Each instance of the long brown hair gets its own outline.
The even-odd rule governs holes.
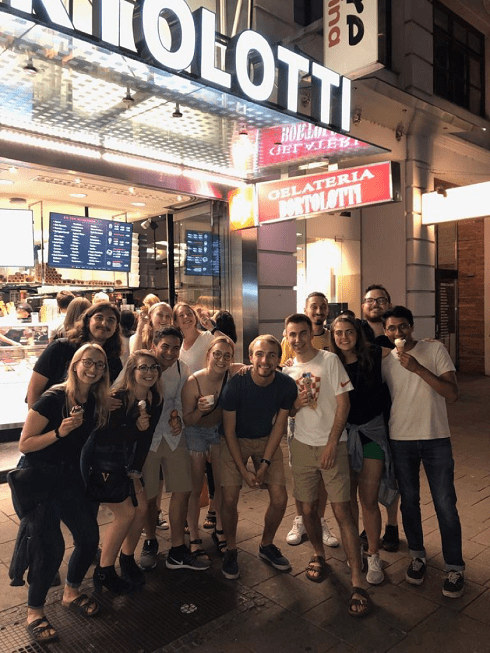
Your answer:
[[[196,330],[200,330],[198,328],[199,322],[200,324],[199,318],[194,308],[185,302],[178,302],[173,309],[173,319],[175,327],[181,329],[178,325],[177,318],[177,314],[178,310],[182,307],[188,307],[193,314],[195,318],[195,324],[194,326]]]
[[[146,357],[151,358],[158,367],[158,377],[151,389],[154,395],[156,395],[158,404],[162,403],[163,399],[160,382],[162,374],[161,366],[157,358],[153,352],[144,349],[140,349],[132,353],[128,358],[121,381],[111,388],[111,394],[120,391],[127,393],[127,410],[129,411],[133,405],[136,398],[136,387],[135,372],[141,358]]]
[[[370,372],[374,365],[369,346],[363,330],[359,321],[351,316],[343,314],[336,318],[332,323],[330,327],[332,350],[340,358],[345,368],[346,364],[345,356],[342,351],[337,345],[335,341],[335,326],[341,322],[346,322],[352,326],[356,334],[356,342],[353,349],[359,363],[359,369]]]
[[[119,357],[121,353],[120,318],[120,314],[119,310],[113,303],[103,301],[92,305],[87,310],[86,309],[75,323],[72,329],[66,332],[66,336],[71,343],[78,345],[92,341],[92,335],[89,328],[90,319],[97,313],[104,310],[110,310],[116,319],[117,325],[114,333],[104,344],[104,350],[109,357]]]

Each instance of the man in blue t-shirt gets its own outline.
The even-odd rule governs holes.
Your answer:
[[[281,345],[273,335],[261,335],[250,344],[249,353],[252,366],[244,375],[235,375],[224,389],[221,400],[225,438],[221,444],[222,521],[227,541],[227,550],[224,555],[222,571],[226,578],[235,579],[239,577],[237,558],[236,535],[238,517],[237,506],[243,479],[251,488],[258,488],[263,484],[267,485],[270,501],[265,517],[264,529],[258,555],[279,570],[290,570],[290,563],[272,542],[285,512],[287,497],[282,451],[279,445],[286,428],[288,415],[297,395],[297,389],[294,381],[276,370],[281,358]],[[249,458],[253,461],[255,471],[250,471],[246,466]]]

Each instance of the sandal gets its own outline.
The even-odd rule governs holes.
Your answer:
[[[211,536],[216,548],[219,555],[223,556],[225,551],[227,547],[227,540],[219,540],[219,535],[224,535],[224,531],[215,529],[212,533]]]
[[[306,576],[310,581],[318,583],[322,582],[325,578],[327,569],[324,557],[319,555],[313,555],[310,560],[306,569]]]
[[[27,630],[31,635],[35,641],[41,643],[53,641],[58,639],[58,633],[52,626],[49,622],[46,616],[44,616],[27,624],[26,625]],[[42,635],[50,630],[54,631],[54,634],[44,636]]]
[[[193,552],[191,548],[191,554],[199,557],[203,557],[208,560],[210,560],[210,558],[206,551],[201,546]],[[189,545],[202,545],[202,539],[196,539],[194,540],[189,542]]]
[[[216,511],[210,511],[208,510],[207,514],[203,523],[203,528],[206,529],[211,529],[215,528],[216,524]]]
[[[89,618],[94,617],[99,611],[100,607],[98,601],[93,597],[89,597],[87,594],[83,593],[76,598],[72,601],[68,603],[62,601],[62,605],[67,608],[74,611],[78,612],[82,616]]]
[[[369,596],[367,592],[363,589],[359,587],[352,587],[352,592],[349,603],[349,614],[354,617],[363,617],[367,615],[371,610],[371,606]],[[361,598],[353,598],[356,594],[361,596]],[[354,610],[355,607],[360,607],[360,610]]]

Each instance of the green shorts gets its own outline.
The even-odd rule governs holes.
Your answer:
[[[371,441],[363,446],[363,458],[366,459],[384,460],[385,457],[382,448],[378,444],[373,441]]]

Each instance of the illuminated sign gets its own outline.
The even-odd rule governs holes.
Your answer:
[[[350,80],[306,57],[279,45],[273,46],[258,32],[248,29],[234,37],[226,45],[226,38],[216,33],[216,14],[204,8],[192,12],[185,0],[136,0],[132,15],[132,26],[127,25],[126,13],[120,11],[119,0],[92,0],[93,36],[105,44],[126,52],[120,45],[128,42],[128,32],[131,28],[138,54],[145,61],[174,73],[188,74],[189,67],[193,77],[204,83],[235,92],[254,102],[273,104],[276,69],[278,86],[277,101],[279,107],[293,114],[298,114],[299,83],[302,76],[310,75],[312,80],[311,115],[314,120],[334,129],[348,132],[350,127],[351,99],[351,84]],[[1,4],[7,11],[12,10],[35,15],[46,24],[77,32],[70,16],[62,0],[9,0],[9,4]],[[225,71],[215,67],[215,57],[217,39],[225,51]]]
[[[430,193],[422,194],[422,224],[426,225],[458,220],[486,217],[490,215],[490,181],[466,186],[438,190]]]
[[[399,200],[399,164],[391,162],[374,164],[339,170],[317,175],[292,178],[257,184],[258,220],[259,224],[305,217],[320,212],[330,212],[351,209],[363,206],[396,200]]]
[[[229,210],[229,227],[230,231],[234,231],[256,226],[254,204],[254,186],[250,185],[243,188],[238,188],[232,191],[228,194]]]

